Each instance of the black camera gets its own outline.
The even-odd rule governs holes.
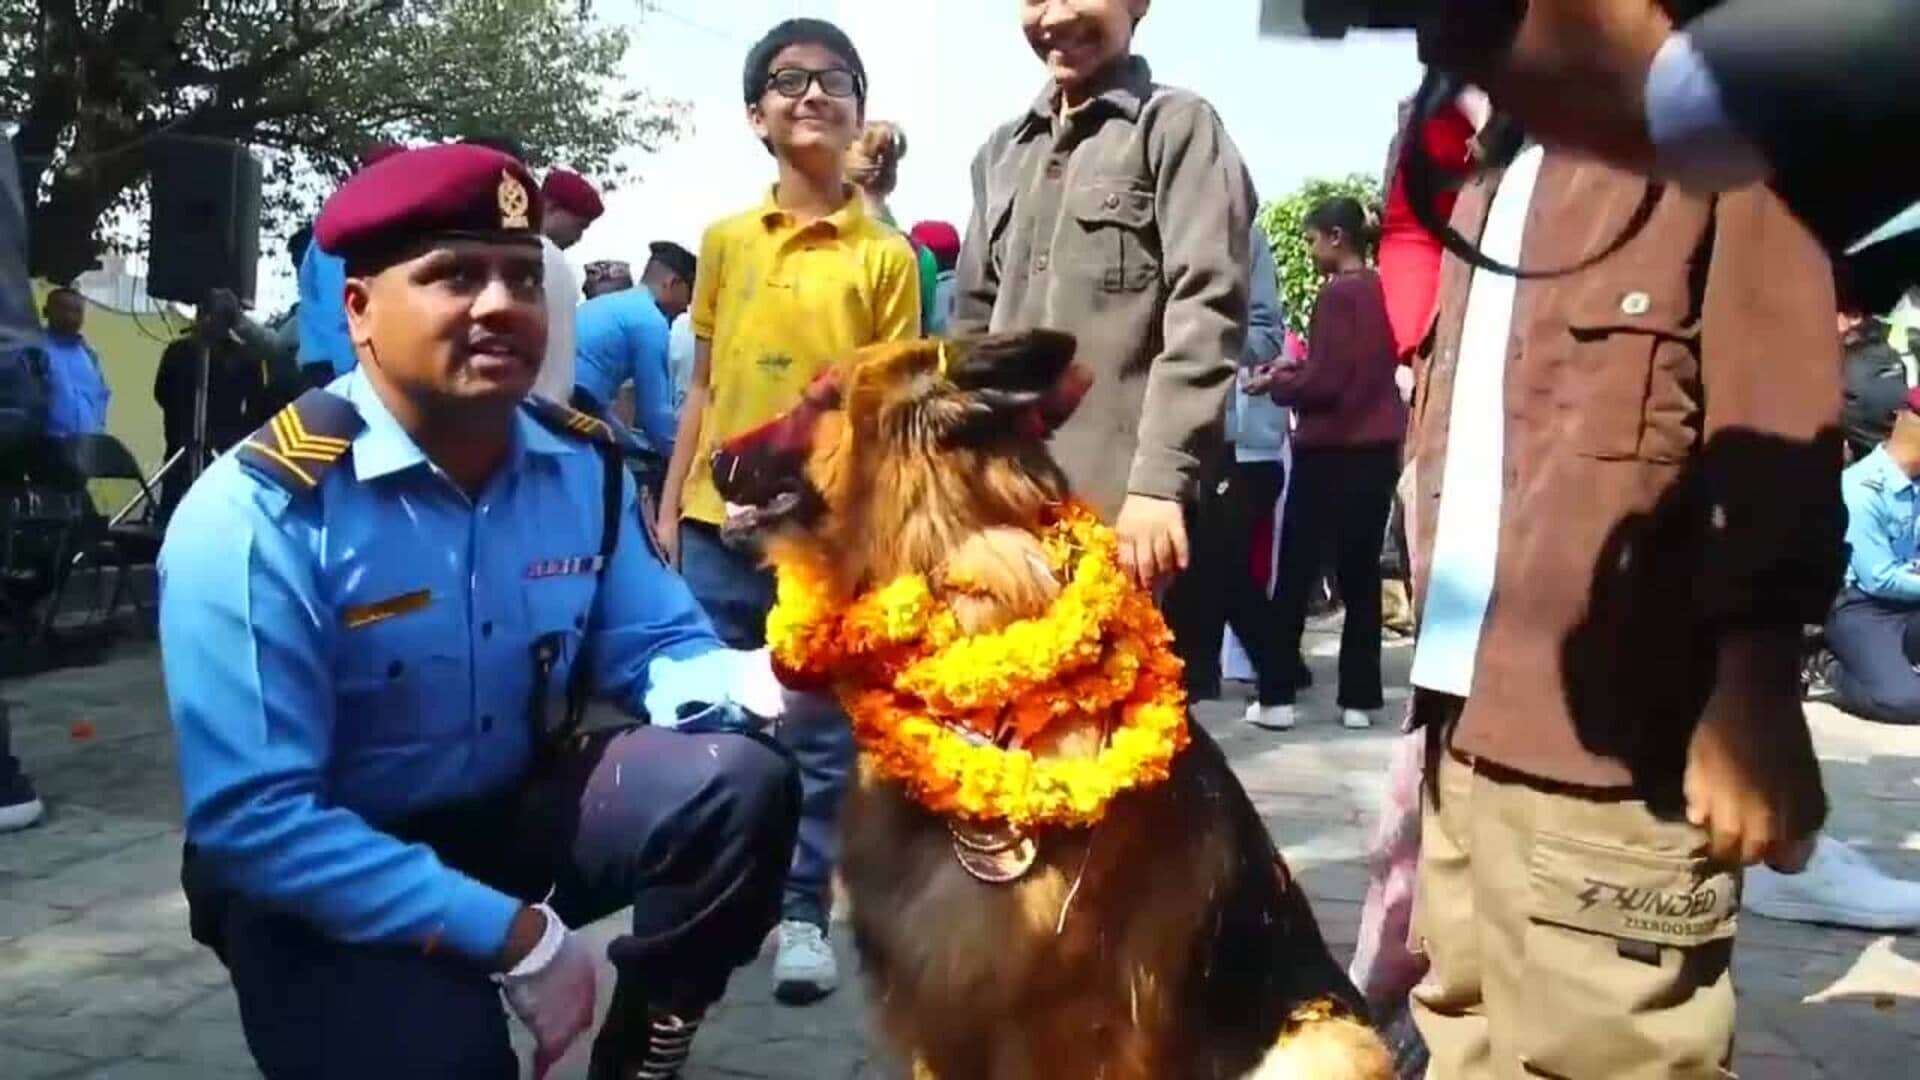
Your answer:
[[[1343,38],[1351,29],[1413,29],[1431,5],[1431,0],[1261,0],[1260,33],[1268,35]]]

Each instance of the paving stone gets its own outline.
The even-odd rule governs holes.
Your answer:
[[[6,1041],[0,1041],[0,1063],[4,1063],[4,1075],[10,1080],[39,1080],[70,1075],[87,1064],[86,1059],[66,1054],[31,1048]]]
[[[178,789],[153,648],[136,643],[91,668],[9,682],[16,746],[51,804],[46,824],[0,842],[0,1077],[177,1080],[253,1076],[225,971],[211,954],[188,939],[178,884]],[[1740,994],[1739,1074],[1748,1079],[1907,1076],[1920,1048],[1920,985],[1903,982],[1920,970],[1920,940],[1776,922],[1743,917],[1735,970]],[[1343,963],[1351,953],[1366,883],[1365,859],[1397,730],[1350,732],[1337,726],[1333,662],[1323,655],[1311,661],[1318,683],[1302,698],[1303,726],[1285,735],[1254,730],[1241,723],[1246,691],[1234,686],[1225,701],[1202,703],[1196,712],[1229,756],[1306,890],[1327,940]],[[809,1008],[789,1009],[770,1000],[770,955],[739,973],[697,1042],[688,1080],[895,1080],[903,1075],[868,1039],[868,1005],[845,934],[835,937],[845,983],[839,993]],[[1887,870],[1920,879],[1920,732],[1865,724],[1818,705],[1808,708],[1834,808],[1830,835],[1857,844]],[[1385,653],[1392,699],[1402,698],[1410,650],[1400,646]],[[620,914],[584,929],[598,954],[624,923]],[[584,1080],[586,1042],[553,1073],[562,1080]],[[93,738],[75,741],[70,726],[81,718],[93,725]],[[602,963],[602,986],[611,987],[614,974]],[[511,1024],[524,1055],[527,1037]]]

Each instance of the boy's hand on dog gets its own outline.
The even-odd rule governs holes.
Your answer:
[[[1127,496],[1114,527],[1119,541],[1118,554],[1121,567],[1140,588],[1150,590],[1166,579],[1189,567],[1190,551],[1183,507],[1178,501],[1136,494]]]

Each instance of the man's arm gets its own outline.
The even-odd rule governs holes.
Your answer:
[[[669,355],[670,325],[663,316],[642,318],[638,331],[633,372],[635,421],[656,453],[670,459],[676,442],[679,419],[674,409],[672,378]]]
[[[739,654],[726,650],[682,579],[658,559],[639,532],[632,476],[621,476],[623,491],[617,544],[596,595],[588,632],[592,638],[586,653],[593,665],[592,682],[597,695],[618,703],[632,715],[650,719],[659,726],[674,727],[687,720],[680,707],[694,702],[708,707],[726,702]],[[715,653],[722,654],[712,663],[701,659]]]
[[[1170,500],[1182,500],[1193,486],[1206,443],[1219,432],[1245,336],[1249,285],[1247,247],[1251,222],[1251,186],[1242,160],[1214,110],[1203,101],[1191,100],[1162,112],[1150,139],[1155,168],[1165,304],[1163,318],[1163,347],[1149,367],[1137,449],[1129,480],[1128,493]]]
[[[688,314],[695,341],[695,356],[663,486],[656,533],[670,560],[678,560],[679,524],[684,489],[700,442],[711,389],[712,341],[718,325],[720,294],[724,286],[726,245],[719,226],[712,226],[703,235],[692,302]]]
[[[1797,626],[1822,621],[1840,580],[1845,519],[1840,489],[1842,378],[1838,343],[1832,327],[1835,302],[1830,265],[1809,231],[1765,188],[1752,187],[1718,197],[1701,313],[1700,362],[1703,401],[1700,470],[1710,521],[1701,560],[1700,597],[1708,619],[1725,623],[1762,622]]]
[[[1797,688],[1800,627],[1823,619],[1840,579],[1845,515],[1840,494],[1840,360],[1832,320],[1835,303],[1830,269],[1812,235],[1765,189],[1751,188],[1718,197],[1701,314],[1702,448],[1698,455],[1701,544],[1696,593],[1701,617],[1714,630],[1715,650],[1711,689],[1688,747],[1684,786],[1689,820],[1705,832],[1714,857],[1746,864],[1764,860],[1789,871],[1805,864],[1808,840],[1824,820],[1826,803]]]
[[[958,262],[955,269],[953,314],[950,323],[950,333],[955,337],[983,334],[988,331],[1000,284],[990,246],[986,176],[998,139],[990,139],[975,156],[971,169],[972,207]]]
[[[161,559],[160,633],[169,707],[178,742],[188,837],[219,881],[252,899],[306,919],[327,937],[351,942],[448,948],[490,968],[497,965],[520,902],[442,865],[430,848],[402,843],[326,797],[335,715],[328,622],[333,612],[318,591],[308,550],[287,528],[286,494],[247,487],[229,460],[198,483],[173,520]]]

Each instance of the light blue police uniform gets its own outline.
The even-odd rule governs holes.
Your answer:
[[[1846,470],[1840,480],[1848,517],[1846,539],[1849,551],[1844,590],[1828,617],[1826,642],[1839,663],[1833,680],[1840,704],[1852,713],[1889,723],[1920,723],[1920,585],[1920,486],[1893,460],[1883,444]]]
[[[647,286],[642,285],[589,299],[576,310],[576,386],[588,392],[600,408],[610,407],[621,386],[630,381],[634,385],[635,423],[650,449],[664,458],[671,455],[678,420],[669,355],[670,325]]]
[[[348,439],[310,429],[342,424],[340,415],[318,421],[307,398],[208,469],[175,513],[161,557],[161,634],[170,711],[177,733],[189,839],[223,886],[305,920],[329,939],[360,943],[434,943],[481,961],[498,951],[521,900],[445,866],[427,846],[403,842],[380,828],[430,809],[509,789],[529,773],[535,752],[528,713],[536,676],[530,650],[548,634],[563,644],[545,693],[557,702],[575,662],[590,663],[592,691],[633,714],[702,729],[738,715],[728,698],[743,656],[724,649],[680,579],[662,564],[635,524],[632,481],[625,479],[618,545],[599,581],[603,460],[588,441],[561,436],[524,410],[517,415],[509,458],[478,496],[470,498],[430,462],[387,410],[361,370],[328,388],[359,420]]]

